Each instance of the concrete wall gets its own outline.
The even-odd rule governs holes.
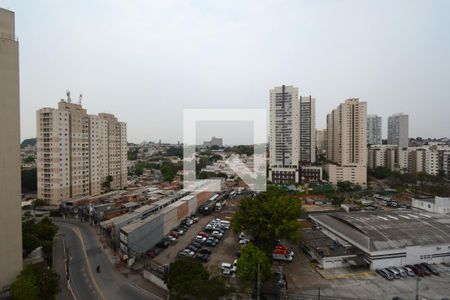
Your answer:
[[[23,265],[22,256],[21,212],[20,197],[20,129],[19,100],[19,66],[18,43],[15,39],[14,24],[14,13],[0,8],[0,201],[1,205],[0,212],[0,292],[10,285],[21,270]]]
[[[178,215],[177,217],[178,208],[174,206],[171,205],[164,210],[164,229],[163,234],[165,235],[171,232],[171,230],[177,226],[178,226]]]

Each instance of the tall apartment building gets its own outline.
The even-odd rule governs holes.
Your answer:
[[[449,165],[448,164],[448,158],[450,154],[450,146],[442,144],[437,145],[425,145],[418,147],[409,147],[403,148],[396,145],[375,145],[369,147],[369,168],[374,169],[378,167],[386,167],[393,171],[407,172],[413,174],[420,172],[425,172],[431,175],[438,176],[448,176]]]
[[[368,115],[367,118],[367,126],[368,138],[367,143],[371,145],[381,145],[382,143],[382,119],[380,116],[374,115]]]
[[[7,290],[22,268],[22,223],[20,191],[20,126],[19,73],[19,45],[15,36],[15,17],[13,12],[0,8],[0,142],[0,222],[0,297]]]
[[[58,108],[43,108],[37,111],[37,164],[38,186],[38,198],[47,200],[53,205],[59,205],[62,200],[85,195],[98,195],[107,189],[120,189],[127,186],[127,142],[126,123],[119,122],[114,115],[102,113],[97,116],[93,115],[88,115],[86,110],[82,108],[81,104],[72,103],[69,94],[67,101],[61,100],[58,104]],[[108,178],[112,180],[108,187]]]
[[[270,166],[269,179],[275,183],[300,182],[301,178],[301,166],[309,164],[315,161],[316,157],[315,99],[310,96],[306,97],[299,97],[298,92],[298,88],[291,86],[287,86],[283,85],[270,90]]]
[[[348,181],[365,187],[367,183],[367,103],[358,101],[360,99],[348,99],[337,108],[327,115],[327,143],[328,149],[327,151],[328,159],[334,163],[327,166],[329,181],[334,184],[340,181]]]
[[[299,141],[299,160],[301,164],[308,164],[312,163],[316,161],[316,138],[315,115],[315,99],[310,96],[300,96],[299,99],[300,102],[299,105],[300,110],[299,114],[300,118],[299,123],[300,128],[299,129],[300,136]]]
[[[388,118],[388,144],[393,145],[397,145],[401,147],[409,147],[409,119],[408,115],[402,113],[398,113],[393,115]]]
[[[327,146],[327,130],[325,129],[316,129],[316,140],[317,154],[326,154]]]

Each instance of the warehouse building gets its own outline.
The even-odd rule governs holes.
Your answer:
[[[420,199],[413,198],[412,201],[412,207],[424,210],[430,212],[444,214],[450,214],[450,197],[445,197],[447,198],[435,196],[434,198],[424,198]]]
[[[119,236],[120,242],[120,248],[123,254],[129,256],[144,253],[153,247],[167,235],[187,217],[196,213],[198,207],[211,198],[212,192],[194,192],[151,214],[129,223],[121,227]]]
[[[318,229],[341,245],[351,245],[367,265],[372,269],[413,264],[424,262],[431,263],[450,263],[450,216],[407,210],[386,212],[364,212],[336,213],[316,215],[310,215],[311,220],[316,223]]]

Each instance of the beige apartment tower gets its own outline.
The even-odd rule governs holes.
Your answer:
[[[328,166],[329,176],[329,181],[335,184],[340,181],[348,181],[366,187],[367,180],[367,103],[358,101],[360,99],[348,99],[337,108],[327,115],[327,151],[328,159],[334,163]]]
[[[18,43],[15,36],[14,12],[0,8],[0,142],[0,233],[0,296],[7,290],[22,268],[22,233],[20,193],[20,142],[19,87],[19,62]]]
[[[127,136],[126,123],[120,122],[111,114],[88,115],[87,111],[80,104],[72,103],[68,92],[68,99],[59,101],[57,109],[51,108],[43,108],[37,111],[37,161],[38,183],[38,198],[46,200],[52,205],[59,205],[62,200],[85,195],[98,195],[109,189],[120,189],[127,186]],[[107,185],[109,175],[112,181]]]

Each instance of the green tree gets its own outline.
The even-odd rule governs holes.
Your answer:
[[[55,299],[56,294],[59,292],[59,277],[53,270],[46,267],[42,267],[31,265],[27,265],[18,276],[11,287],[12,293],[14,299],[27,300],[31,299],[32,300],[37,299],[47,300]]]
[[[255,282],[257,278],[258,270],[258,264],[259,266],[262,281],[269,279],[271,275],[271,263],[268,255],[251,243],[250,243],[241,248],[241,254],[237,262],[237,276],[242,280],[248,282]]]
[[[179,146],[180,147],[170,147],[166,150],[166,154],[169,156],[176,156],[182,159],[183,157],[183,147]]]
[[[31,169],[22,169],[21,172],[21,188],[23,193],[36,191],[37,189],[37,171],[36,167]]]
[[[170,264],[167,282],[167,285],[169,289],[171,299],[199,299],[216,300],[228,295],[232,290],[226,286],[222,279],[218,277],[209,278],[209,274],[201,263],[191,258],[187,257],[185,258],[181,258]]]
[[[127,156],[128,160],[137,160],[137,158],[138,150],[132,150],[127,152]]]
[[[166,181],[170,182],[173,180],[176,175],[176,170],[174,164],[173,164],[169,161],[164,161],[161,167],[161,173],[164,181]]]
[[[113,180],[113,176],[109,175],[108,175],[105,182],[102,185],[102,186],[107,192],[111,191],[111,184]]]
[[[27,156],[24,160],[25,163],[31,163],[35,161],[35,158],[32,156]]]
[[[42,220],[36,223],[35,219],[29,220],[22,223],[22,239],[24,256],[28,255],[32,251],[38,247],[42,246],[44,254],[47,264],[51,265],[52,261],[52,247],[53,239],[58,229],[57,225],[54,224],[48,217],[44,217]]]
[[[298,221],[302,213],[301,201],[296,197],[274,186],[269,186],[267,192],[261,193],[254,197],[248,197],[241,200],[240,206],[233,218],[232,225],[234,231],[237,232],[243,230],[248,234],[252,236],[256,244],[267,252],[271,252],[274,241],[280,239],[287,239],[298,243],[300,236],[300,225]]]

